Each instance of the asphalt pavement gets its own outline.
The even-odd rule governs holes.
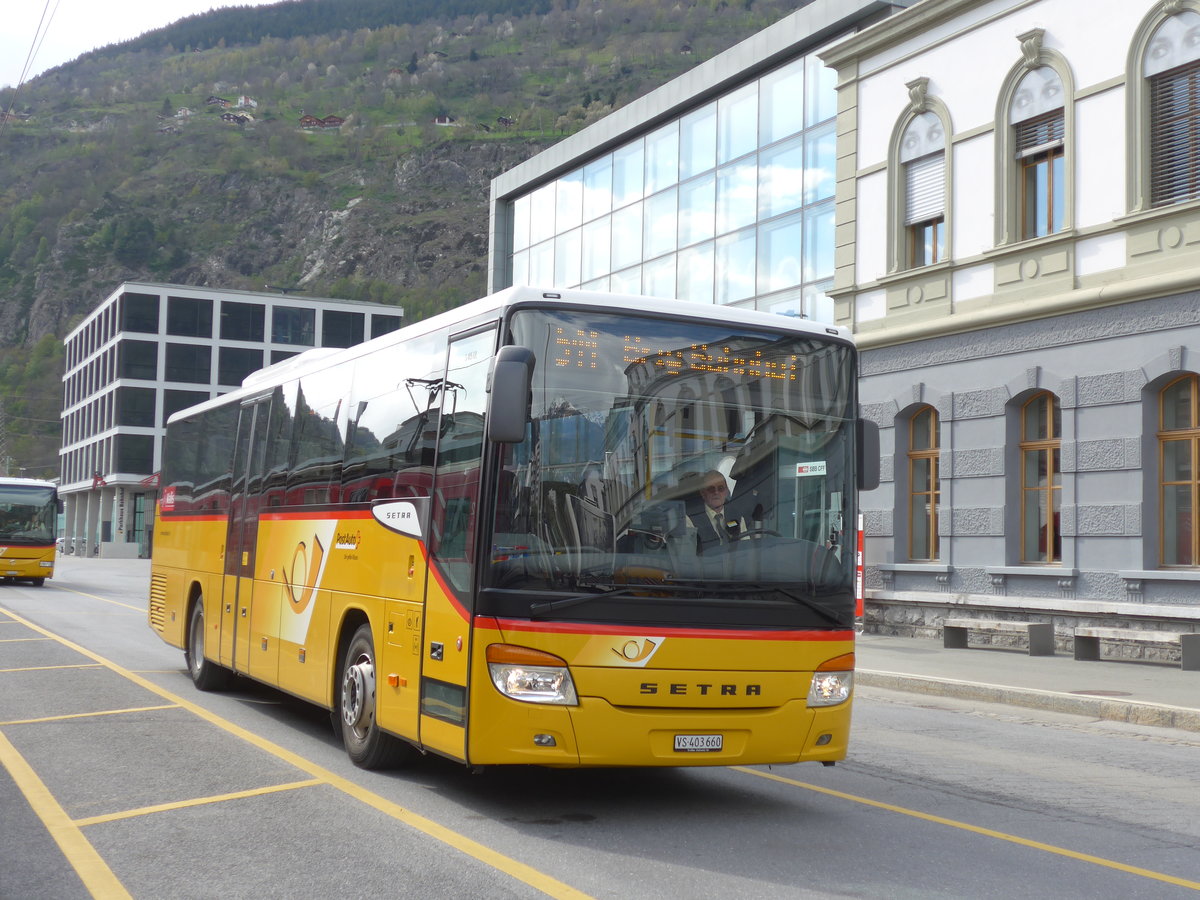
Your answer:
[[[945,649],[939,640],[860,634],[856,645],[856,684],[867,688],[874,687],[992,703],[998,703],[1144,725],[1200,731],[1200,671],[1183,671],[1177,665],[1126,660],[1076,661],[1071,654],[1060,651],[1055,656],[1030,656],[1023,650],[992,648]]]

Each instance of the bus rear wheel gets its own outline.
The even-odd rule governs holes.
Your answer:
[[[227,689],[232,681],[232,672],[205,658],[205,631],[204,603],[202,594],[198,594],[194,600],[191,611],[185,653],[185,659],[189,673],[196,688],[202,691],[217,691]]]
[[[363,624],[356,631],[347,646],[341,666],[336,710],[344,745],[352,762],[363,769],[375,769],[391,767],[406,761],[414,751],[400,740],[383,732],[376,724],[376,661],[370,624]]]

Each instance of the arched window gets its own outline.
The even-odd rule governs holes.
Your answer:
[[[928,406],[918,410],[910,419],[908,459],[909,483],[909,559],[932,560],[938,558],[938,516],[940,503],[938,417],[936,410]]]
[[[1061,507],[1061,414],[1058,398],[1048,392],[1039,392],[1024,403],[1021,412],[1020,462],[1021,502],[1021,561],[1028,563],[1051,563],[1061,561],[1060,511]]]
[[[1043,236],[1063,230],[1066,210],[1064,89],[1062,80],[1052,67],[1043,65],[1029,70],[1018,83],[1009,106],[1009,122],[1013,130],[1012,136],[1017,168],[1015,184],[1019,200],[1020,234],[1023,239]]]
[[[1197,510],[1200,506],[1200,414],[1198,410],[1200,381],[1197,375],[1189,374],[1172,381],[1159,393],[1159,424],[1158,441],[1160,453],[1161,564],[1165,566],[1196,566],[1198,557]]]
[[[920,267],[941,261],[946,258],[945,180],[945,134],[941,120],[935,113],[927,111],[915,116],[907,126],[901,138],[899,157],[904,177],[904,226],[906,233],[907,267]]]
[[[1150,206],[1157,207],[1200,197],[1200,14],[1191,10],[1185,10],[1165,19],[1152,33],[1143,55],[1142,74],[1147,82],[1150,121],[1149,138],[1149,176]]]

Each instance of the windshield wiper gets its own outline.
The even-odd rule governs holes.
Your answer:
[[[831,624],[838,625],[844,624],[839,618],[817,603],[801,595],[787,591],[775,586],[764,586],[760,587],[749,587],[741,589],[741,592],[758,594],[767,593],[776,593],[816,613]]]
[[[537,617],[547,615],[562,609],[584,604],[597,599],[617,599],[650,593],[667,591],[675,593],[690,591],[702,591],[702,588],[696,586],[654,582],[642,584],[616,585],[603,586],[599,591],[580,594],[554,600],[535,603],[530,606],[530,616]]]

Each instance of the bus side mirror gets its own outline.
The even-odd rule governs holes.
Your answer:
[[[531,407],[531,389],[535,359],[533,352],[527,348],[518,346],[505,346],[500,349],[493,361],[488,383],[488,399],[487,436],[490,441],[501,443],[519,443],[524,440]]]
[[[860,418],[856,422],[856,455],[857,485],[860,491],[871,491],[879,488],[880,478],[880,440],[878,424],[872,421]]]

